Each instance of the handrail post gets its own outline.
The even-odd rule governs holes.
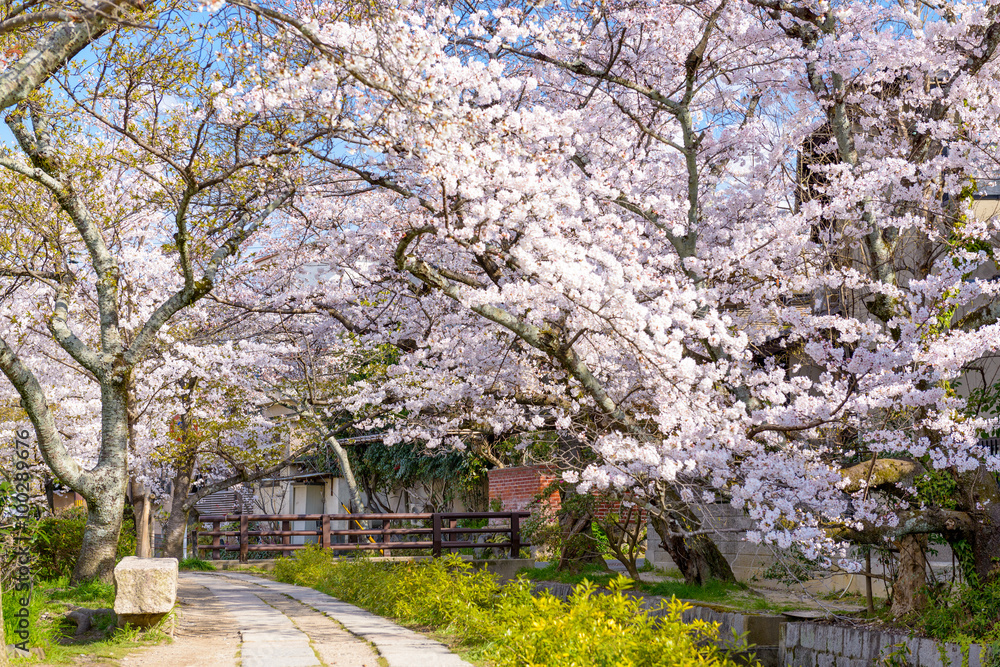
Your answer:
[[[218,534],[221,529],[221,521],[212,521],[213,528],[213,532],[216,533],[212,538],[212,556],[214,560],[220,560],[220,553],[219,549],[221,545],[221,536]]]
[[[189,539],[192,546],[192,555],[196,558],[200,558],[200,552],[198,546],[198,528],[196,527],[191,529]],[[184,557],[186,557],[189,555],[185,552]]]
[[[246,514],[242,514],[240,517],[240,562],[244,563],[248,563],[248,549],[249,545],[248,526],[249,522]]]
[[[521,548],[519,512],[511,512],[510,521],[511,547],[510,558],[518,558]]]
[[[330,515],[324,513],[321,520],[322,536],[322,543],[321,545],[323,549],[328,549],[331,545],[330,535],[331,525]]]
[[[291,530],[291,522],[287,521],[281,521],[281,531],[285,532]],[[281,535],[281,545],[291,545],[291,536],[287,535]],[[282,555],[287,555],[287,551],[282,550]]]
[[[432,516],[432,555],[435,557],[440,557],[442,552],[442,547],[441,540],[442,518],[439,513],[434,513]]]

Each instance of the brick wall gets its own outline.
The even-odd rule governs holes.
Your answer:
[[[501,502],[503,510],[523,510],[539,495],[544,488],[560,477],[552,467],[541,465],[496,469],[488,471],[489,491],[489,501],[497,499]],[[560,506],[559,493],[554,491],[547,499],[551,508],[556,511]]]
[[[623,523],[627,517],[631,525],[636,522],[643,523],[647,521],[646,511],[634,506],[630,511],[628,507],[623,507],[621,500],[611,497],[605,497],[600,499],[595,510],[595,514],[598,519],[602,519],[606,518],[608,514],[614,512],[618,514],[618,520]]]
[[[559,472],[551,466],[537,465],[488,470],[489,492],[489,500],[499,499],[504,510],[522,510],[535,499],[544,488],[561,477]],[[615,510],[623,520],[629,511],[620,507],[620,501],[613,498],[601,498],[594,513],[602,519]],[[559,492],[553,492],[548,498],[548,503],[554,512],[560,508]],[[637,516],[641,522],[646,522],[645,512],[635,511],[633,515],[633,521]]]

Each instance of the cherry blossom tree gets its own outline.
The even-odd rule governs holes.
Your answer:
[[[196,31],[178,33],[176,24],[164,23],[152,39],[123,29],[94,66],[67,73],[55,87],[18,106],[6,119],[19,147],[0,158],[0,165],[15,177],[15,187],[38,195],[51,214],[7,229],[0,264],[6,297],[0,364],[36,429],[40,451],[55,474],[88,501],[88,521],[82,552],[74,572],[74,581],[111,575],[128,474],[129,412],[136,407],[136,373],[172,339],[168,325],[211,292],[278,209],[289,204],[296,184],[288,168],[297,146],[315,139],[282,122],[268,125],[267,113],[251,115],[239,122],[219,123],[213,101],[220,83],[247,72],[246,53],[219,36],[207,41]],[[52,401],[59,394],[45,378],[70,372],[99,388],[100,420],[80,420],[91,455],[69,448],[62,422],[73,403]],[[34,318],[19,310],[26,301],[33,305]],[[199,28],[212,34],[213,25]]]
[[[980,183],[996,170],[997,3],[784,2],[767,0],[434,6],[415,3],[361,17],[332,2],[282,15],[281,9],[236,2],[281,25],[276,41],[314,54],[301,68],[275,60],[265,79],[245,82],[225,96],[233,119],[263,105],[327,127],[342,143],[311,158],[363,194],[347,199],[316,191],[305,229],[316,262],[353,270],[351,289],[334,283],[293,296],[373,341],[414,342],[393,371],[395,380],[358,394],[358,404],[390,398],[418,417],[397,431],[442,444],[456,423],[570,432],[591,446],[597,460],[575,475],[581,489],[615,487],[643,497],[661,539],[689,581],[732,576],[691,503],[723,496],[760,524],[749,537],[847,567],[841,539],[906,541],[927,531],[973,538],[975,570],[988,577],[997,533],[995,463],[977,439],[996,425],[994,415],[972,415],[955,386],[969,365],[996,350],[995,216],[974,205]],[[960,500],[955,508],[928,506],[913,489],[914,476],[941,473],[955,478]]]

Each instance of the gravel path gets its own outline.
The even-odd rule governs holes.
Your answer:
[[[122,667],[318,667],[461,667],[472,667],[441,644],[365,611],[308,588],[274,582],[242,573],[181,573],[179,584],[179,619],[172,644],[144,649],[121,660]]]

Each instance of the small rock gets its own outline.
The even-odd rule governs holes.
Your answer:
[[[30,653],[37,657],[38,659],[43,660],[45,659],[45,653],[44,648],[40,647],[34,647],[30,649]]]
[[[29,651],[19,648],[12,644],[7,644],[6,649],[8,656],[13,657],[27,657],[31,655]]]

